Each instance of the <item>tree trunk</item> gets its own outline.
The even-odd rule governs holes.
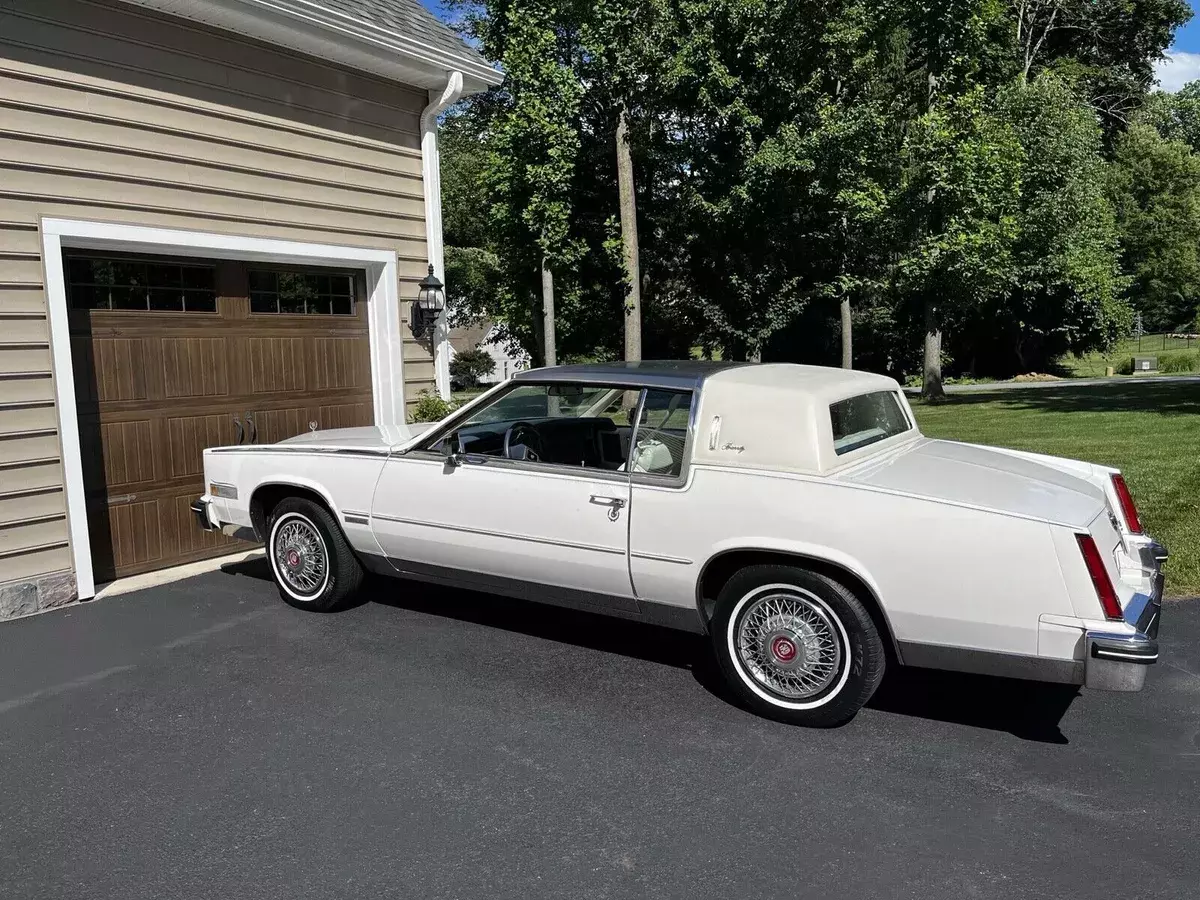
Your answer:
[[[925,399],[936,401],[944,399],[945,395],[942,382],[941,357],[941,332],[936,323],[934,305],[932,299],[926,299],[924,315],[925,331],[923,377],[921,396]]]
[[[547,259],[543,257],[541,270],[543,313],[543,330],[544,366],[556,366],[554,291],[553,276]]]
[[[846,369],[853,369],[852,333],[851,302],[848,296],[842,296],[840,303],[841,325],[841,366]]]
[[[642,359],[641,320],[641,284],[634,175],[631,153],[628,137],[626,111],[623,105],[619,114],[616,135],[616,153],[620,214],[624,262],[628,281],[624,308],[625,358],[628,362]]]

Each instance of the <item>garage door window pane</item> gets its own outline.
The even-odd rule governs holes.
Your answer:
[[[152,288],[149,293],[149,309],[156,311],[173,311],[178,312],[183,311],[183,301],[182,292],[177,289],[168,289]]]
[[[151,261],[122,257],[71,256],[65,260],[65,272],[70,303],[73,308],[160,312],[216,312],[215,269],[211,266],[165,261]]]
[[[353,277],[348,274],[332,274],[309,272],[259,270],[251,270],[249,276],[251,311],[255,314],[314,315],[353,315]]]
[[[216,313],[216,296],[214,291],[185,291],[183,295],[184,299],[184,311],[189,312],[203,312]]]

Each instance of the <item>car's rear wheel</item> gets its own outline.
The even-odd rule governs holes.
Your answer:
[[[283,500],[271,511],[268,524],[267,556],[282,599],[296,608],[325,612],[333,611],[345,605],[362,584],[363,570],[332,515],[322,506],[306,498],[292,497]]]
[[[729,684],[747,707],[765,716],[794,724],[819,727],[840,725],[852,718],[873,694],[884,674],[885,650],[871,616],[860,600],[842,584],[824,575],[797,567],[757,564],[735,573],[721,590],[710,629],[714,649]]]

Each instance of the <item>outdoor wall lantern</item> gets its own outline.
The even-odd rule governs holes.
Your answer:
[[[410,328],[415,338],[423,340],[431,337],[438,317],[445,308],[444,286],[434,273],[434,264],[429,264],[428,273],[419,283],[418,298],[412,304],[410,319]]]

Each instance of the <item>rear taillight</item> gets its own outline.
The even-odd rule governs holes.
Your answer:
[[[1126,526],[1130,533],[1139,534],[1143,531],[1135,504],[1123,476],[1118,472],[1111,476],[1113,486],[1115,490]]]
[[[1106,618],[1119,620],[1123,617],[1121,607],[1097,546],[1091,535],[1077,534],[1077,540],[1092,582]]]

